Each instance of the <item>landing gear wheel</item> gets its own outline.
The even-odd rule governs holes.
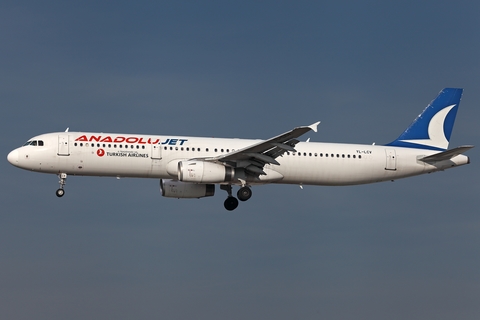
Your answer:
[[[252,196],[252,192],[250,188],[246,186],[241,188],[240,188],[237,193],[237,196],[240,201],[247,201]]]
[[[237,199],[234,197],[229,197],[225,200],[224,205],[226,210],[231,211],[237,208],[239,203]]]
[[[56,193],[57,197],[62,197],[64,195],[65,191],[62,189],[57,189]]]

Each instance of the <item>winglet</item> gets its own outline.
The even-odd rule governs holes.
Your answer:
[[[307,127],[309,128],[315,132],[317,132],[317,128],[320,123],[320,121],[319,121]]]

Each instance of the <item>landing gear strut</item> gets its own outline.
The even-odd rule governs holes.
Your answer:
[[[247,186],[245,186],[241,187],[237,193],[238,200],[232,195],[232,186],[230,185],[220,185],[220,189],[227,191],[228,195],[227,199],[225,200],[224,205],[226,210],[231,211],[237,208],[239,203],[238,199],[239,200],[244,201],[248,200],[252,195],[252,193],[251,189]]]
[[[59,176],[60,182],[59,180],[60,188],[56,190],[56,193],[57,197],[61,197],[65,194],[64,187],[64,186],[66,183],[67,174],[65,173],[61,173],[57,176]]]

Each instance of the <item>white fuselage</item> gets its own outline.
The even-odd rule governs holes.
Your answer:
[[[36,145],[30,144],[16,149],[9,154],[8,159],[15,166],[37,172],[74,175],[177,179],[177,163],[183,160],[214,157],[247,147],[262,140],[187,137],[98,133],[61,132],[39,135],[29,141],[39,141]],[[417,159],[439,152],[423,149],[370,145],[300,142],[295,146],[296,152],[287,152],[276,160],[281,165],[265,165],[265,175],[261,175],[260,180],[249,184],[274,183],[314,185],[352,185],[391,180],[442,170],[452,167],[469,163],[468,156],[459,155],[447,160],[431,163],[426,163]],[[241,182],[231,182],[236,185]]]

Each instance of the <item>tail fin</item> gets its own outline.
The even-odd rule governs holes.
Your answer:
[[[401,135],[394,141],[386,145],[392,146],[416,148],[436,150],[447,150],[456,115],[463,91],[463,89],[453,88],[444,88],[438,95]]]

